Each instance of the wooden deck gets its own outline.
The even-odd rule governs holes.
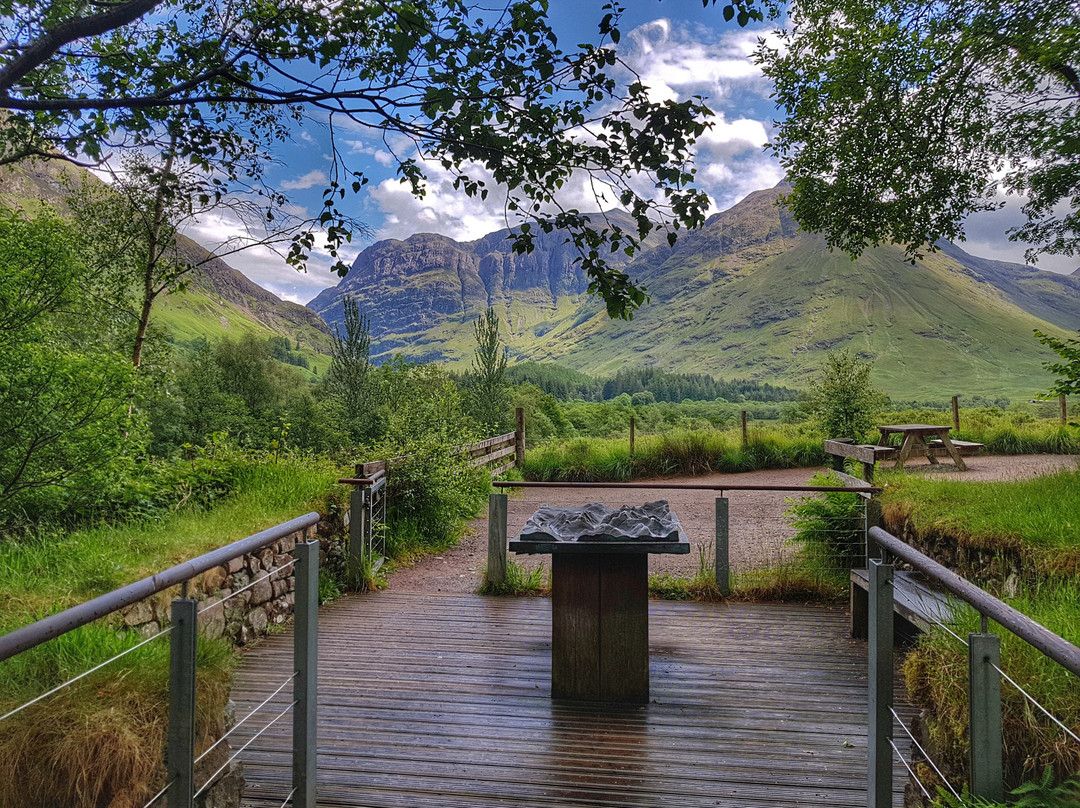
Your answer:
[[[866,805],[866,644],[848,638],[846,613],[836,608],[777,604],[651,602],[651,703],[641,707],[604,707],[550,700],[550,606],[546,600],[381,593],[345,598],[320,612],[319,739],[319,805],[427,808],[662,806],[728,808]],[[290,728],[288,716],[254,741],[244,754],[248,807],[280,806],[290,790]],[[246,653],[234,693],[239,717],[266,698],[292,672],[291,635],[280,633]],[[255,718],[237,732],[245,741],[262,725]],[[284,704],[266,714],[272,718],[291,700],[286,689],[274,700]],[[897,765],[897,806],[904,774]]]

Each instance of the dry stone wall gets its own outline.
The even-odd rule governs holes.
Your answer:
[[[237,557],[190,580],[187,587],[188,595],[198,601],[200,631],[206,638],[224,638],[238,646],[247,645],[267,633],[271,626],[285,623],[293,613],[295,605],[295,549],[297,543],[318,537],[320,544],[320,570],[341,566],[346,552],[344,525],[348,521],[332,511],[315,527],[293,533],[255,552]],[[162,592],[131,606],[119,613],[124,626],[148,638],[169,626],[170,605],[177,592]],[[198,808],[236,808],[240,803],[244,784],[242,767],[238,761],[197,801]],[[197,767],[196,782],[202,782],[227,761],[231,750],[227,741]],[[226,726],[232,726],[235,716],[230,715]]]

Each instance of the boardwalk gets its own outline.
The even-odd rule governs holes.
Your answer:
[[[866,805],[865,644],[847,639],[844,611],[826,607],[773,604],[651,603],[652,702],[644,707],[602,708],[550,700],[550,612],[547,600],[381,593],[348,598],[322,609],[319,688],[319,805],[427,808],[662,806],[666,808],[725,808]],[[248,807],[280,806],[290,790],[289,728],[287,719],[265,731],[244,753]],[[239,716],[264,699],[291,673],[291,635],[272,636],[246,654],[235,691]]]

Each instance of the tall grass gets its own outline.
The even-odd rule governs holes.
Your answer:
[[[617,481],[676,475],[697,475],[718,472],[737,472],[768,468],[788,468],[821,465],[825,459],[820,439],[799,434],[797,430],[778,427],[769,431],[754,429],[750,431],[747,446],[742,446],[740,430],[710,430],[671,433],[642,437],[636,441],[635,453],[631,456],[627,440],[578,438],[566,442],[545,444],[527,453],[523,473],[526,479],[564,482]]]
[[[41,614],[60,610],[312,510],[341,495],[335,484],[340,470],[322,461],[279,459],[247,464],[239,471],[234,494],[211,511],[193,510],[117,525],[104,525],[68,532],[58,528],[45,527],[14,540],[0,541],[0,630],[8,630]]]
[[[925,708],[925,724],[935,750],[935,760],[962,778],[966,766],[968,718],[967,689],[967,649],[943,629],[925,634],[903,665],[909,698],[918,706]],[[1009,788],[1039,776],[1048,765],[1053,769],[1057,782],[1080,771],[1080,746],[1027,701],[1007,680],[1002,686],[1005,774]],[[1080,691],[1075,676],[1003,628],[995,630],[1001,637],[1001,668],[1070,729],[1080,735]],[[1080,584],[1071,580],[1023,585],[1016,596],[1005,599],[1017,609],[1074,644],[1080,644]],[[964,609],[951,627],[960,636],[979,631],[978,618],[973,611]]]

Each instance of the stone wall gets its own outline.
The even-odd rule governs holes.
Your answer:
[[[225,638],[238,646],[249,644],[267,633],[271,626],[285,623],[293,613],[295,601],[295,548],[297,543],[317,537],[320,542],[320,570],[340,566],[347,551],[342,516],[332,511],[314,527],[293,533],[255,552],[235,558],[192,579],[187,585],[188,595],[199,602],[201,634],[209,638]],[[128,607],[119,614],[125,627],[148,637],[169,626],[171,600],[180,594],[174,590],[159,594]],[[237,761],[196,803],[201,808],[236,808],[240,803],[244,784],[242,767]],[[196,782],[201,783],[227,761],[231,751],[225,741],[197,767]],[[226,726],[231,727],[235,719],[230,705],[230,714]]]

